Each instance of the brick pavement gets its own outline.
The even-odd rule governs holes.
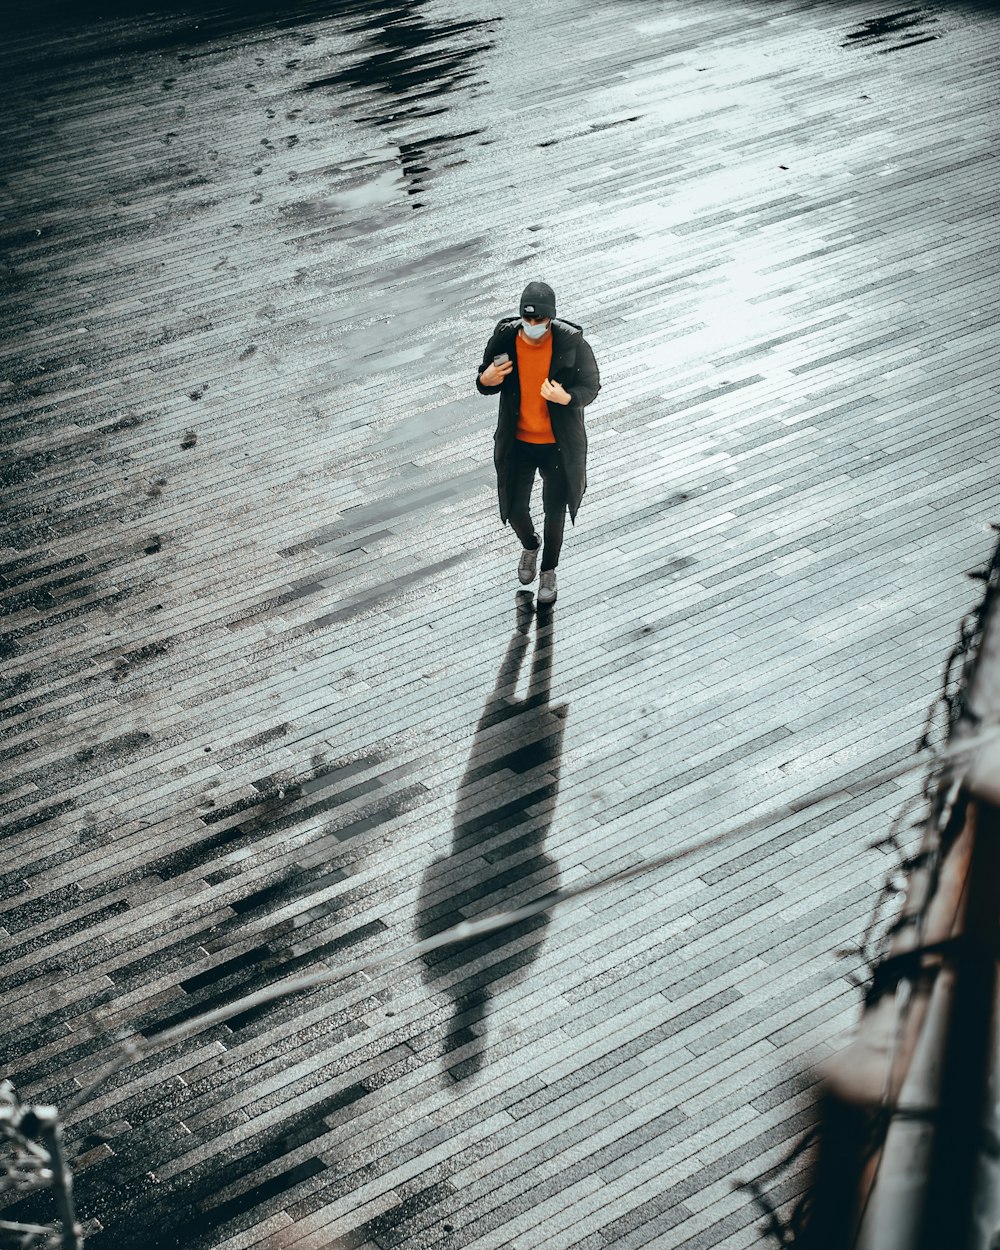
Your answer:
[[[429,966],[361,976],[242,1017],[141,1060],[80,1109],[68,1131],[93,1250],[429,1247],[748,1247],[766,1244],[757,1211],[733,1182],[763,1175],[812,1120],[816,1065],[857,1018],[858,999],[835,952],[861,936],[886,861],[869,847],[917,783],[864,781],[911,750],[971,589],[960,577],[990,549],[997,388],[995,71],[1000,25],[988,6],[934,7],[879,25],[861,4],[571,2],[549,10],[451,0],[306,3],[290,17],[264,5],[69,20],[45,28],[21,5],[4,53],[3,306],[2,702],[3,947],[7,1070],[25,1097],[64,1102],[103,1064],[117,1030],[153,1031],[284,976],[404,945],[432,926],[620,868],[784,803],[774,825]],[[566,547],[554,617],[517,633],[515,548],[497,521],[489,444],[495,408],[470,386],[485,334],[531,276],[547,277],[595,347],[605,386],[590,412],[590,489]],[[844,793],[812,810],[794,802],[841,777]],[[799,1168],[779,1192],[790,1203],[805,1183]]]

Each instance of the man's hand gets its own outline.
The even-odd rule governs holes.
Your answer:
[[[480,381],[484,386],[491,387],[499,385],[508,374],[512,371],[514,366],[512,361],[508,361],[498,366],[491,363],[480,375]]]
[[[553,382],[547,378],[543,383],[540,391],[541,395],[545,400],[555,402],[564,405],[569,405],[572,401],[572,396],[557,382]]]

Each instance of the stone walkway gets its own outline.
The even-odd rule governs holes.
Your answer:
[[[872,774],[911,755],[961,616],[977,595],[962,575],[992,550],[1000,387],[996,64],[1000,17],[986,5],[936,6],[881,20],[859,2],[572,0],[556,5],[417,0],[230,4],[39,24],[42,4],[17,4],[0,64],[7,89],[0,202],[2,466],[2,964],[6,1071],[25,1098],[65,1105],[135,1031],[145,1037],[282,978],[399,948],[448,924],[638,863],[775,808],[773,824],[474,946],[388,972],[354,975],[143,1057],[73,1114],[67,1130],[89,1250],[384,1250],[392,1246],[472,1250],[726,1250],[771,1244],[741,1181],[764,1176],[814,1118],[815,1067],[858,1017],[857,962],[835,954],[860,939],[889,860],[871,849],[920,778],[870,785]],[[602,369],[603,391],[589,411],[590,488],[563,555],[558,606],[544,619],[515,597],[517,546],[498,521],[491,457],[495,405],[472,387],[486,335],[536,276],[556,287],[561,314],[583,325]],[[775,1192],[789,1204],[805,1183],[797,1166]]]

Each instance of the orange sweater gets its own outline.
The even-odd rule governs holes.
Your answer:
[[[552,334],[547,334],[540,344],[530,343],[519,332],[516,339],[517,364],[520,384],[520,411],[515,438],[529,443],[542,444],[553,444],[556,440],[553,433],[547,403],[540,394],[541,386],[548,376],[552,357]]]

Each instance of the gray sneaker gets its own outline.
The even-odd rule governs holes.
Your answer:
[[[518,578],[523,585],[527,585],[534,581],[540,548],[540,546],[534,549],[523,549],[518,566]]]
[[[557,595],[556,573],[552,570],[541,571],[539,582],[539,588],[537,594],[537,602],[541,605],[550,605],[556,601]]]

